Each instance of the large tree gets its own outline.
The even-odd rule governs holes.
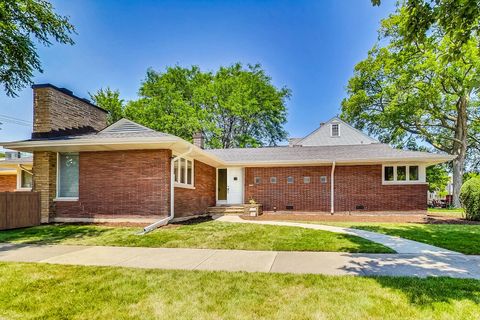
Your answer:
[[[400,6],[396,13],[382,21],[382,27],[380,31],[380,41],[369,53],[365,60],[356,65],[354,73],[348,84],[348,97],[342,103],[342,116],[358,127],[367,129],[371,133],[375,134],[384,142],[404,145],[408,142],[426,143],[437,150],[456,156],[453,165],[454,203],[459,206],[459,191],[461,187],[467,153],[478,149],[478,98],[480,66],[477,43],[472,39],[463,44],[448,36],[440,24],[432,25],[428,34],[420,41],[406,37],[410,31],[407,22],[408,9]],[[457,59],[443,59],[449,53],[452,46],[458,46],[463,54]]]
[[[286,100],[291,92],[285,88],[278,89],[271,83],[271,79],[259,65],[249,65],[245,67],[238,63],[227,67],[221,67],[215,73],[202,71],[196,66],[185,68],[178,66],[167,68],[165,72],[148,71],[139,91],[140,96],[138,100],[129,102],[125,109],[125,117],[152,128],[179,136],[190,141],[194,133],[201,132],[205,135],[207,148],[255,147],[265,145],[275,145],[286,138],[287,134],[283,127],[286,120]]]
[[[31,79],[35,71],[42,72],[40,60],[36,50],[36,43],[46,46],[50,46],[53,40],[59,43],[66,44],[75,44],[69,35],[75,31],[73,24],[69,23],[68,18],[55,13],[53,7],[49,2],[42,0],[0,0],[0,83],[3,84],[6,94],[10,96],[16,96],[16,92],[31,83]]]
[[[119,120],[124,117],[124,110],[125,106],[124,104],[124,100],[120,98],[120,92],[117,90],[113,90],[108,87],[107,88],[99,90],[93,94],[89,94],[94,103],[102,108],[108,112],[107,123],[109,125]]]
[[[403,17],[404,19],[405,36],[406,40],[412,42],[417,41],[423,41],[431,31],[439,26],[443,31],[452,41],[446,55],[442,58],[451,59],[456,59],[462,56],[462,46],[471,40],[475,41],[480,49],[480,0],[399,0],[398,4],[402,6],[404,13]],[[382,0],[371,0],[373,5],[380,5]]]

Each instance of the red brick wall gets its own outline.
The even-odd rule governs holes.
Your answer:
[[[174,193],[175,203],[175,216],[180,217],[205,213],[207,208],[215,205],[216,199],[216,169],[199,161],[195,161],[194,166],[194,183],[195,189],[190,189],[175,187]]]
[[[86,217],[99,214],[112,215],[167,215],[169,211],[170,189],[170,164],[171,150],[134,150],[130,151],[90,152],[81,152],[79,163],[79,201],[66,202],[56,201],[56,216],[77,216]]]
[[[335,172],[335,211],[354,211],[357,205],[363,205],[366,211],[401,211],[426,210],[427,204],[427,196],[428,184],[402,185],[382,185],[382,165],[370,165],[368,166],[337,166]]]
[[[0,175],[0,192],[13,191],[16,189],[17,177],[16,175]]]
[[[275,207],[279,210],[285,210],[287,205],[293,205],[295,211],[328,211],[330,207],[330,172],[331,168],[326,166],[320,167],[289,167],[267,168],[245,168],[245,201],[247,202],[252,198],[259,203],[263,205],[263,210],[270,211]],[[303,180],[303,176],[309,176],[311,180],[309,184],[305,184]],[[294,184],[287,184],[287,179],[291,175],[294,179]],[[327,183],[320,183],[320,176],[327,176]],[[261,181],[260,184],[254,184],[254,177],[260,177]],[[277,184],[270,183],[270,177],[277,177]]]
[[[280,212],[286,210],[286,205],[293,205],[293,211],[317,211],[330,212],[330,182],[331,166],[319,166],[317,167],[289,167],[267,168],[245,168],[245,190],[246,201],[252,198],[264,205],[264,210],[271,211],[275,205]],[[335,212],[356,211],[356,206],[361,205],[365,207],[362,211],[401,211],[426,210],[428,185],[424,184],[412,185],[382,185],[381,165],[371,165],[367,166],[337,166],[335,170]],[[309,184],[304,184],[303,176],[309,176],[311,180]],[[254,184],[254,177],[260,177],[262,182],[258,185]],[[320,176],[327,176],[327,183],[320,183]],[[294,178],[294,184],[287,184],[287,179],[290,176]],[[277,184],[270,183],[270,177],[277,177]]]

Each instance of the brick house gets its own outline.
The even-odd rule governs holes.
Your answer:
[[[26,154],[21,152],[5,152],[5,158],[0,159],[0,192],[7,192],[30,191],[32,187],[33,180],[32,173],[32,164],[33,160],[30,154]]]
[[[425,212],[427,203],[426,166],[452,160],[452,156],[394,149],[371,138],[336,117],[323,124],[306,137],[290,139],[288,146],[259,148],[206,150],[201,135],[193,136],[193,144],[173,135],[155,131],[125,119],[106,127],[107,112],[86,100],[76,97],[72,92],[47,84],[34,86],[34,125],[31,139],[3,144],[6,148],[33,153],[33,190],[40,193],[42,221],[94,221],[100,219],[124,219],[144,221],[165,220],[167,216],[186,217],[205,213],[213,206],[233,206],[245,203],[252,199],[261,204],[266,211],[326,212]]]

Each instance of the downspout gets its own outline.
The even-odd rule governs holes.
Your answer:
[[[334,200],[335,196],[334,191],[334,175],[336,163],[334,160],[332,164],[331,177],[331,188],[330,192],[331,196],[331,207],[330,212],[332,216],[334,213]]]
[[[170,171],[171,175],[170,180],[170,212],[168,216],[148,226],[146,226],[141,234],[145,234],[154,230],[169,223],[174,217],[174,162],[180,158],[185,156],[189,154],[193,149],[192,145],[188,150],[188,151],[184,153],[172,158],[170,164]]]

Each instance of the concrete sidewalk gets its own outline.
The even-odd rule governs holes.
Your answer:
[[[0,244],[0,261],[63,264],[94,266],[112,266],[142,268],[199,270],[262,272],[340,275],[364,275],[415,276],[419,277],[434,276],[446,276],[458,278],[471,278],[480,279],[480,256],[468,256],[464,255],[435,253],[427,254],[357,254],[326,252],[287,252],[201,249],[153,248],[49,245],[50,246],[28,245]]]
[[[357,236],[383,245],[392,249],[396,252],[402,254],[422,254],[461,255],[463,254],[423,243],[402,238],[363,230],[328,225],[293,222],[272,221],[254,220],[246,220],[234,215],[226,215],[224,216],[217,216],[213,218],[217,221],[236,223],[258,224],[267,225],[297,227],[309,229],[327,231],[337,233],[347,234]]]

